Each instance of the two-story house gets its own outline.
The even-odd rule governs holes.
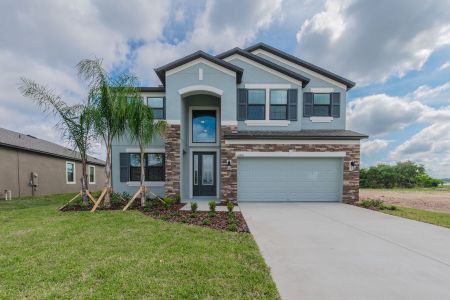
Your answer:
[[[140,91],[144,100],[153,108],[155,116],[168,122],[164,136],[157,138],[148,146],[146,164],[146,184],[156,194],[169,196],[180,195],[183,200],[196,199],[246,201],[339,201],[350,203],[358,200],[359,182],[360,140],[368,136],[346,129],[346,92],[354,86],[353,82],[263,43],[259,43],[246,49],[235,48],[216,56],[199,51],[154,70],[163,84],[158,87],[141,87]],[[113,170],[113,186],[116,191],[134,193],[139,185],[139,163],[138,147],[128,142],[126,138],[115,143],[112,150]]]

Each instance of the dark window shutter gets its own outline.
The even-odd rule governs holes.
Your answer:
[[[340,116],[340,93],[332,93],[332,111],[331,116],[335,118],[339,118]]]
[[[288,120],[293,121],[297,121],[298,115],[298,90],[296,89],[289,89],[288,92]]]
[[[303,109],[303,116],[306,117],[311,117],[313,113],[313,93],[309,92],[305,92],[303,95],[303,104],[304,102]]]
[[[247,119],[247,90],[245,89],[238,89],[237,92],[237,120],[239,121],[243,121]]]
[[[129,181],[129,153],[120,153],[120,182],[125,182]]]
[[[166,97],[163,97],[163,119],[166,119]]]

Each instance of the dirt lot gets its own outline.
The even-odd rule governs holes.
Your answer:
[[[407,207],[435,211],[446,212],[450,213],[450,191],[424,191],[422,190],[418,191],[410,190],[404,191],[379,189],[381,190],[373,189],[360,189],[360,199],[378,199],[382,200],[386,203]]]

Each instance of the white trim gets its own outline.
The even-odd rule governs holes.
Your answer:
[[[193,199],[193,152],[215,152],[216,154],[216,198],[219,199],[220,184],[221,180],[220,173],[221,175],[220,168],[221,170],[220,159],[220,149],[214,148],[190,148],[189,153],[189,199]]]
[[[287,126],[291,123],[290,122],[289,120],[269,120],[265,119],[267,120],[246,120],[244,121],[247,126]]]
[[[219,146],[220,144],[220,128],[219,124],[221,124],[220,119],[219,109],[218,107],[198,106],[190,106],[189,109],[189,121],[188,128],[189,132],[188,136],[189,140],[189,146],[194,147],[200,147]],[[216,142],[214,143],[193,143],[192,140],[192,111],[194,110],[214,110],[216,113]]]
[[[224,126],[230,125],[233,126],[237,126],[238,124],[238,122],[236,121],[221,121],[221,125]]]
[[[199,68],[199,81],[202,81],[203,79],[203,68]]]
[[[235,153],[236,157],[281,157],[279,158],[286,157],[299,157],[297,158],[306,157],[304,158],[319,157],[327,158],[334,157],[339,158],[344,157],[346,156],[346,152],[341,151],[337,152],[306,152],[300,151],[298,152],[237,152]]]
[[[148,186],[159,187],[165,186],[165,181],[144,181],[144,186]],[[125,183],[127,184],[125,185],[132,187],[140,186],[140,182],[138,181],[129,181]]]
[[[284,144],[288,145],[292,144],[324,144],[347,145],[351,145],[360,144],[360,140],[277,140],[253,139],[249,140],[241,139],[236,140],[225,140],[225,144],[234,144],[238,145],[243,144]]]
[[[243,86],[247,89],[267,89],[290,89],[292,85],[288,84],[246,84]]]
[[[71,161],[66,161],[65,166],[65,170],[66,184],[76,184],[76,166],[75,162]],[[69,163],[73,165],[73,181],[68,181],[67,165],[69,164]]]
[[[145,148],[144,151],[146,153],[165,153],[165,149],[163,148]],[[127,148],[126,147],[125,152],[130,153],[140,153],[140,149],[138,148]]]
[[[181,124],[180,120],[166,120],[167,123],[173,125],[179,125]]]
[[[96,184],[96,170],[94,165],[88,165],[88,183],[91,184]],[[91,167],[94,168],[94,180],[92,183],[90,180],[91,171]]]
[[[314,123],[329,123],[333,121],[334,119],[333,117],[327,116],[312,116],[311,118],[310,116],[310,121]]]
[[[167,71],[166,73],[166,77],[175,74],[188,68],[201,63],[206,65],[217,70],[233,77],[237,77],[235,72],[207,60],[203,58],[199,58],[194,60],[193,60],[182,65]]]
[[[315,93],[331,93],[335,92],[335,89],[334,88],[318,87],[312,87],[311,89],[310,87],[310,92]]]
[[[165,92],[140,92],[141,96],[145,98],[145,101],[147,97],[157,98],[160,97],[165,97]]]
[[[251,52],[254,54],[263,54],[274,59],[279,61],[285,64],[298,69],[306,73],[314,76],[324,81],[328,82],[341,88],[345,90],[347,89],[347,86],[330,78],[325,76],[292,62],[266,51],[262,49],[258,49],[254,51]]]
[[[191,85],[193,86],[188,86],[178,90],[178,93],[183,96],[184,95],[195,92],[204,91],[209,92],[218,96],[222,96],[224,93],[224,91],[215,87],[207,85]]]
[[[265,71],[283,79],[284,79],[297,85],[302,86],[302,82],[284,74],[273,69],[265,66],[261,64],[242,56],[238,54],[234,54],[230,56],[224,59],[224,60],[228,62],[234,59],[238,59]]]

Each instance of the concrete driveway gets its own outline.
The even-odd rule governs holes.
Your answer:
[[[450,229],[388,215],[344,204],[320,203],[240,203],[239,205],[253,235],[267,263],[271,269],[274,280],[283,299],[409,299],[450,299]]]

